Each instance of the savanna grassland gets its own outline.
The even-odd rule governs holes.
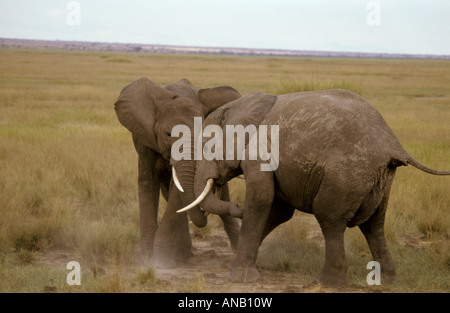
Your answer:
[[[330,88],[346,88],[361,94],[377,107],[409,153],[420,162],[434,169],[450,170],[450,61],[298,58],[201,55],[161,55],[125,53],[0,50],[0,292],[199,292],[234,291],[292,292],[317,291],[308,287],[321,268],[324,260],[323,240],[316,221],[309,215],[297,212],[293,219],[277,228],[263,243],[257,263],[263,277],[257,284],[230,284],[226,279],[228,271],[225,262],[233,258],[219,220],[212,215],[206,229],[191,229],[195,256],[190,266],[197,266],[194,271],[183,270],[184,277],[178,277],[179,271],[159,271],[135,265],[139,246],[139,218],[137,194],[137,157],[129,133],[117,120],[113,105],[122,88],[139,77],[146,76],[158,84],[164,84],[187,78],[195,85],[206,87],[230,84],[243,94],[258,91],[274,94]],[[449,230],[450,222],[450,178],[429,175],[411,167],[398,168],[391,194],[385,229],[389,245],[397,266],[398,281],[390,286],[368,286],[366,264],[372,259],[365,240],[359,229],[347,229],[345,240],[349,266],[347,291],[424,292],[450,292],[450,269]],[[74,260],[81,263],[81,286],[68,286],[66,263]],[[232,180],[231,197],[242,204],[245,192],[242,180]]]

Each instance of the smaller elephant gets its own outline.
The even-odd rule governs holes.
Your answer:
[[[115,103],[115,110],[120,123],[131,132],[133,140],[138,156],[138,178],[141,246],[141,254],[144,259],[151,258],[154,266],[167,268],[175,267],[177,262],[182,262],[191,256],[192,243],[190,238],[186,214],[180,215],[174,212],[193,200],[193,184],[195,168],[195,161],[192,156],[194,151],[187,151],[187,158],[179,160],[171,158],[171,147],[175,139],[171,137],[171,129],[176,125],[183,124],[193,129],[193,118],[198,117],[204,118],[209,114],[222,105],[240,97],[239,92],[232,87],[224,86],[203,89],[193,85],[186,79],[163,86],[158,85],[143,76],[124,88]],[[239,229],[238,221],[226,215],[221,215],[225,230],[230,240],[232,248],[236,248]],[[198,206],[189,213],[189,217],[196,226],[201,227],[206,226],[206,217]],[[162,219],[158,226],[157,219],[160,191],[168,203]],[[175,188],[172,173],[178,173],[179,180],[187,192],[181,193]],[[229,200],[228,190],[226,185],[222,193],[222,199]]]
[[[197,161],[194,188],[198,203],[207,211],[218,214],[228,214],[242,218],[236,258],[231,265],[231,279],[235,281],[252,281],[260,277],[255,265],[259,247],[262,241],[275,227],[291,218],[295,210],[314,214],[322,230],[325,240],[325,263],[316,281],[328,285],[340,285],[346,282],[347,262],[344,249],[344,232],[346,228],[358,226],[366,238],[374,260],[381,262],[382,280],[388,282],[395,279],[395,265],[388,248],[384,233],[384,221],[391,187],[397,167],[409,164],[425,172],[437,175],[450,175],[449,171],[443,172],[430,169],[416,161],[407,153],[380,114],[367,100],[352,92],[344,90],[327,90],[274,96],[261,93],[254,93],[240,98],[221,107],[207,117],[203,126],[215,124],[224,129],[223,133],[226,137],[225,127],[229,125],[266,125],[279,127],[279,137],[268,134],[268,142],[279,141],[279,161],[272,171],[261,171],[261,165],[268,162],[259,158],[230,159],[225,157],[209,160],[205,158]],[[246,186],[245,206],[243,211],[234,203],[221,201],[208,191],[212,184],[221,185],[241,173],[245,174]],[[244,155],[250,155],[249,135],[247,137]],[[228,152],[236,146],[223,149]]]

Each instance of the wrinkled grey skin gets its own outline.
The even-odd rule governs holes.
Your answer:
[[[204,118],[218,107],[228,102],[239,98],[240,94],[233,88],[225,86],[203,89],[194,86],[186,79],[160,87],[147,78],[143,77],[124,88],[115,103],[115,109],[119,120],[132,134],[133,141],[139,158],[139,173],[138,180],[140,219],[141,251],[144,260],[152,257],[152,264],[157,267],[168,268],[175,267],[177,262],[182,262],[191,256],[191,243],[186,214],[175,214],[176,210],[193,201],[193,183],[195,167],[195,161],[191,150],[191,160],[184,160],[176,161],[170,158],[171,146],[177,138],[170,137],[173,126],[181,124],[188,125],[193,135],[193,127],[194,117],[200,117]],[[232,246],[236,248],[239,229],[239,222],[229,216],[223,215],[221,217]],[[203,211],[196,207],[188,213],[193,223],[199,227],[205,226],[207,221]],[[167,202],[167,206],[159,226],[157,222],[157,216],[160,191]],[[175,167],[180,181],[185,189],[184,193],[179,192],[173,183],[172,177],[171,166]],[[229,200],[228,189],[225,187],[221,195],[224,200]]]
[[[450,174],[429,169],[414,160],[403,148],[378,111],[362,97],[345,90],[327,90],[281,95],[276,97],[259,93],[254,93],[227,104],[214,112],[205,120],[204,126],[213,123],[223,126],[227,124],[279,125],[279,167],[273,172],[262,172],[259,164],[268,162],[256,160],[229,161],[205,160],[197,161],[194,189],[197,196],[201,193],[208,178],[214,178],[216,184],[222,184],[241,173],[245,174],[246,186],[245,209],[241,210],[235,203],[220,201],[211,192],[201,204],[202,208],[216,214],[227,214],[243,218],[235,262],[230,265],[232,281],[255,281],[259,276],[255,263],[260,243],[275,227],[291,218],[295,209],[314,214],[323,232],[326,248],[324,266],[317,278],[318,282],[328,285],[338,285],[346,282],[347,262],[344,249],[344,230],[348,227],[358,226],[366,238],[374,259],[381,263],[382,281],[386,283],[395,280],[395,265],[388,248],[384,233],[384,220],[391,186],[397,166],[409,164],[431,174],[444,175]]]

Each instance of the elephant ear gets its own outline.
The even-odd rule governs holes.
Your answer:
[[[201,88],[193,85],[192,84],[188,79],[184,78],[176,82],[162,86],[166,89],[172,92],[178,96],[185,96],[193,99],[197,99],[197,94]]]
[[[221,86],[217,87],[203,89],[198,90],[198,98],[200,102],[204,105],[206,109],[205,116],[208,116],[209,114],[225,104],[240,98],[241,96],[239,92],[235,89],[229,86]]]
[[[255,92],[228,103],[210,114],[204,122],[203,127],[204,128],[208,125],[213,124],[218,125],[222,128],[222,132],[224,136],[223,142],[227,142],[225,137],[226,133],[226,125],[241,125],[245,127],[249,125],[255,125],[257,129],[258,127],[272,108],[277,99],[277,96],[256,92]],[[239,164],[239,160],[235,157],[234,160],[227,160],[227,166],[231,168],[236,168]],[[247,135],[245,145],[248,145],[249,139]],[[234,149],[236,157],[236,151],[237,147],[235,141],[235,146]]]
[[[221,127],[225,127],[225,125],[244,125],[242,126],[253,125],[258,126],[272,108],[276,101],[277,96],[267,94],[258,92],[254,92],[230,103],[222,107],[220,111],[224,111],[221,115]]]
[[[125,127],[139,140],[145,145],[155,150],[159,149],[158,148],[154,127],[156,120],[156,111],[157,107],[166,101],[175,97],[174,93],[157,85],[144,76],[125,87],[121,92],[115,104],[115,110],[120,123]]]

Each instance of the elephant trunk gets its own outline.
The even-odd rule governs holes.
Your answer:
[[[224,201],[217,198],[213,192],[209,191],[205,197],[201,202],[201,206],[205,211],[216,214],[221,215],[230,215],[234,217],[242,218],[242,209],[239,208],[236,203]],[[203,166],[199,166],[199,167],[195,174],[194,183],[194,189],[195,195],[194,199],[205,193],[208,184],[207,181],[217,176],[218,171],[217,166],[214,162],[201,162]]]
[[[183,205],[186,206],[193,202],[195,200],[194,189],[193,185],[195,172],[195,160],[184,160],[182,161],[176,161],[173,165],[177,174],[179,181],[183,188],[185,192],[180,192],[180,195]],[[196,206],[188,212],[188,214],[193,223],[198,227],[204,227],[207,223],[207,219],[200,207]]]

